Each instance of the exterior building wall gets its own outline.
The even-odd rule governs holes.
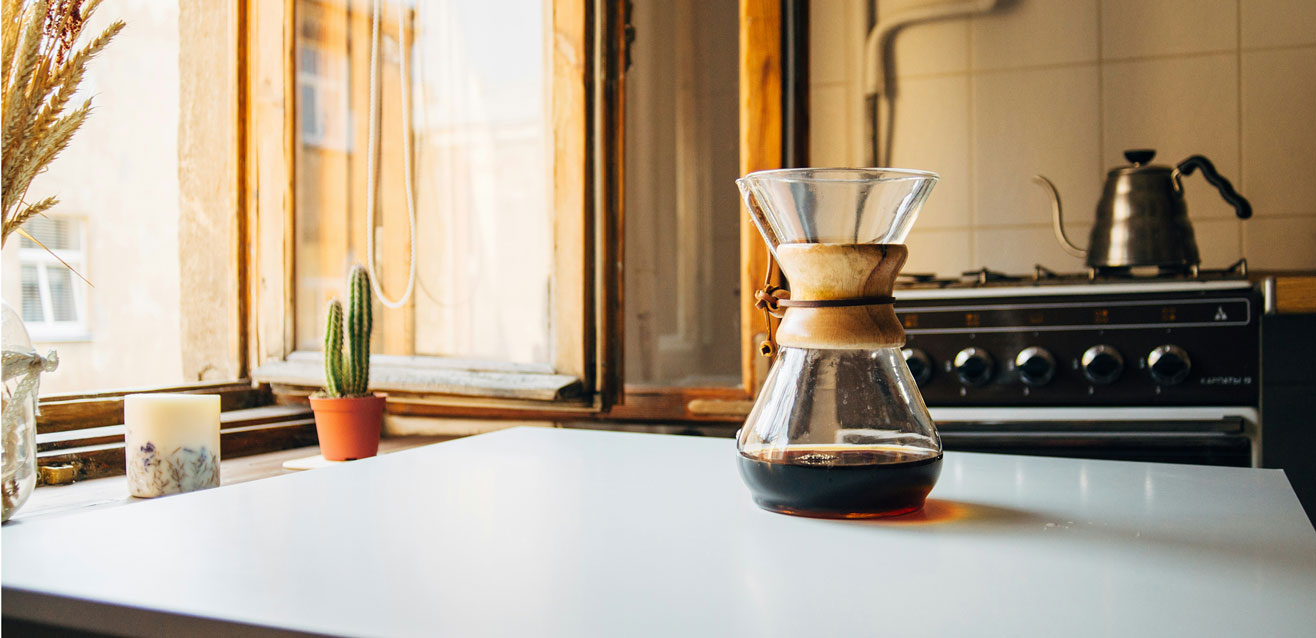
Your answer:
[[[85,30],[96,34],[116,18],[129,24],[88,68],[78,97],[94,96],[92,113],[64,152],[33,183],[27,199],[33,202],[53,193],[61,202],[47,214],[81,221],[86,241],[85,266],[81,271],[95,287],[85,288],[87,335],[74,341],[36,342],[37,350],[58,349],[62,363],[57,371],[42,376],[42,394],[182,383],[180,308],[178,139],[179,67],[178,5],[150,0],[108,0],[98,10]],[[16,309],[21,308],[19,238],[14,235],[3,250],[3,298]],[[87,287],[75,278],[74,286]]]

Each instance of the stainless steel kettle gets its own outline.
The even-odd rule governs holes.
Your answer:
[[[1235,209],[1239,218],[1245,219],[1251,216],[1251,206],[1214,167],[1205,156],[1192,155],[1174,167],[1149,164],[1155,154],[1154,149],[1125,150],[1124,155],[1132,164],[1113,168],[1108,172],[1102,195],[1098,203],[1087,250],[1074,246],[1064,233],[1059,193],[1050,180],[1038,174],[1033,180],[1046,187],[1052,196],[1053,226],[1058,240],[1067,251],[1076,256],[1086,256],[1086,264],[1097,272],[1119,272],[1132,267],[1157,266],[1163,271],[1176,272],[1195,270],[1200,260],[1193,230],[1188,218],[1181,178],[1200,168],[1203,175]]]

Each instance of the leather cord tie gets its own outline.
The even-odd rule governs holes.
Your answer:
[[[792,300],[788,298],[779,300],[777,305],[783,307],[819,308],[834,307],[849,307],[892,304],[895,300],[892,296],[870,296],[868,297],[860,297],[836,299],[814,300]]]
[[[778,318],[784,317],[784,311],[779,308],[789,304],[790,291],[769,284],[766,288],[756,291],[755,296],[756,301],[755,307],[768,313]]]
[[[807,308],[850,307],[891,304],[896,300],[892,296],[874,296],[816,300],[791,300],[789,291],[775,286],[768,286],[767,288],[758,290],[755,295],[756,301],[755,307],[768,312],[774,316],[779,318],[783,317],[786,309],[794,307]]]

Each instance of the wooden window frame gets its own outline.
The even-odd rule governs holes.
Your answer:
[[[759,354],[759,344],[766,332],[761,311],[755,309],[754,291],[761,287],[769,252],[742,206],[739,237],[740,267],[740,325],[741,385],[720,387],[690,387],[625,384],[623,401],[604,411],[585,411],[566,406],[545,409],[530,405],[515,406],[477,401],[454,401],[435,398],[406,401],[390,408],[390,413],[407,416],[449,416],[479,419],[534,418],[559,422],[577,420],[603,420],[615,423],[717,425],[736,424],[744,420],[768,371],[769,360]],[[808,142],[807,117],[807,86],[796,86],[790,95],[783,93],[783,4],[788,10],[805,11],[795,0],[739,0],[739,128],[741,173],[784,167],[788,160],[784,137],[786,100],[793,99],[798,118],[792,132],[793,162],[806,162]],[[796,64],[807,66],[807,51],[796,51]],[[629,20],[623,19],[620,30],[630,29]],[[808,80],[797,74],[796,83]],[[620,329],[612,333],[620,341]],[[623,157],[619,147],[616,158]]]
[[[744,175],[756,171],[783,167],[782,34],[782,0],[740,0],[740,174]],[[755,307],[754,292],[763,286],[763,277],[769,266],[768,252],[761,236],[750,220],[750,215],[742,204],[740,220],[740,243],[741,265],[740,282],[742,387],[747,396],[754,397],[766,375],[766,359],[760,354],[758,345],[765,336],[763,313]]]
[[[763,315],[753,310],[753,290],[759,286],[768,253],[743,210],[740,223],[742,384],[738,387],[676,387],[627,385],[622,403],[622,293],[619,279],[622,257],[625,55],[628,20],[624,0],[573,0],[571,12],[555,12],[554,66],[571,71],[576,100],[593,102],[593,120],[570,120],[571,145],[601,159],[558,172],[554,180],[581,179],[581,187],[571,192],[574,223],[557,225],[558,239],[589,250],[569,254],[561,244],[555,254],[556,265],[580,273],[581,284],[571,297],[580,309],[573,320],[586,327],[561,352],[580,389],[564,381],[562,395],[521,397],[497,393],[497,382],[483,387],[483,395],[470,391],[445,393],[437,382],[390,392],[391,415],[487,419],[600,420],[636,423],[735,423],[743,419],[766,372],[768,362],[756,353]],[[221,68],[234,85],[219,83],[192,96],[184,114],[193,121],[227,114],[236,125],[179,137],[194,171],[179,187],[204,218],[193,225],[226,224],[232,251],[215,251],[214,259],[229,266],[215,287],[223,298],[217,313],[184,326],[184,336],[233,330],[232,344],[211,346],[232,359],[236,381],[141,389],[132,392],[242,392],[245,398],[228,407],[241,411],[278,403],[302,405],[312,388],[301,381],[319,361],[292,353],[292,171],[294,115],[290,107],[295,80],[292,2],[229,1],[208,10],[232,19],[205,43],[209,53],[189,62],[189,68]],[[782,165],[781,8],[780,0],[740,0],[740,149],[742,173]],[[85,458],[107,458],[104,427],[122,424],[122,391],[43,397],[39,436],[87,428]],[[487,378],[509,382],[516,374],[552,372],[433,359],[421,366],[397,356],[390,364],[453,371],[476,368]],[[40,458],[42,464],[77,461],[79,449],[63,434],[47,449],[64,451]],[[304,413],[288,415],[301,431],[282,429],[287,444],[314,444]],[[114,472],[110,463],[82,463],[77,479]],[[248,381],[257,365],[271,373],[267,385]],[[277,364],[304,368],[296,377],[277,377]],[[276,68],[259,64],[261,53],[282,55]],[[603,26],[587,39],[594,16],[603,16]],[[183,362],[188,375],[204,363]],[[267,437],[269,446],[281,445],[276,433]],[[253,454],[259,446],[235,444]],[[236,424],[246,417],[236,414],[228,418]]]
[[[553,0],[552,5],[552,91],[554,215],[553,228],[552,365],[528,365],[434,357],[372,356],[372,387],[390,395],[390,412],[405,402],[425,407],[426,412],[442,414],[460,406],[491,407],[516,413],[539,410],[599,413],[614,403],[620,391],[620,276],[614,264],[620,264],[622,114],[624,86],[624,3],[620,0]],[[255,381],[270,384],[278,395],[296,400],[323,385],[321,354],[296,350],[294,336],[295,142],[295,2],[256,2],[246,5],[245,203],[249,239],[245,261],[254,275],[249,280],[249,356]]]
[[[784,9],[796,12],[797,27],[807,33],[807,8],[797,0],[738,0],[739,131],[739,168],[741,173],[785,167],[787,150],[784,142],[786,101],[792,99],[797,119],[792,133],[793,161],[803,161],[807,151],[807,86],[795,86],[790,94],[783,93]],[[625,386],[626,404],[617,406],[606,417],[609,421],[649,423],[728,424],[743,422],[768,371],[770,361],[759,353],[759,344],[766,336],[763,313],[755,307],[754,292],[762,286],[769,253],[742,203],[739,225],[740,351],[741,383],[737,386],[713,387]],[[807,47],[797,52],[794,62],[807,70]],[[797,82],[807,82],[807,76],[797,75]]]

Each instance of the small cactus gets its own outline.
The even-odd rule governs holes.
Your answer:
[[[369,275],[364,267],[356,265],[349,272],[349,305],[346,316],[346,329],[347,349],[344,353],[344,314],[341,302],[337,299],[331,300],[328,310],[328,322],[325,339],[326,397],[359,397],[368,395],[369,377],[370,338],[372,330],[371,297]]]

